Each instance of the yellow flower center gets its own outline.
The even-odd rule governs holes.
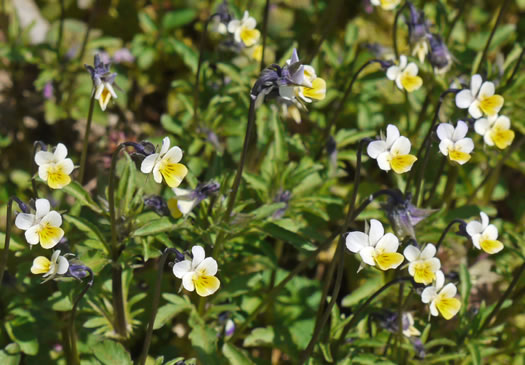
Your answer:
[[[480,241],[480,246],[483,250],[484,251],[490,254],[494,254],[502,250],[504,246],[503,245],[499,240],[492,240],[484,238],[483,237]]]
[[[426,261],[424,262],[417,262],[414,266],[415,273],[414,274],[414,278],[415,282],[420,283],[426,284],[427,285],[431,283],[435,278],[435,274],[432,270],[432,268],[430,262]]]
[[[403,87],[407,92],[411,92],[416,90],[419,89],[422,85],[422,81],[421,77],[411,75],[404,71],[401,77],[401,83]]]
[[[260,36],[260,32],[256,29],[248,29],[244,27],[243,26],[240,33],[240,37],[244,44],[248,47],[252,46],[258,41]]]
[[[409,171],[417,159],[417,157],[413,155],[409,154],[405,155],[396,155],[391,157],[390,159],[390,163],[391,167],[394,171],[395,172],[399,174]]]
[[[160,163],[159,170],[169,187],[178,187],[186,175],[188,171],[186,167],[182,164],[178,163],[173,163],[168,159],[163,159]]]
[[[172,216],[173,217],[177,219],[178,218],[182,217],[183,215],[179,208],[178,207],[178,200],[175,198],[170,198],[167,203],[168,208]]]
[[[220,285],[220,281],[214,276],[206,275],[199,273],[195,273],[192,279],[196,290],[197,294],[201,296],[207,296],[214,293],[218,289]]]
[[[461,303],[458,299],[446,297],[440,294],[436,300],[436,306],[439,311],[444,318],[448,320],[455,316],[461,307]]]
[[[33,260],[33,264],[31,268],[31,272],[34,274],[43,274],[48,273],[51,267],[51,263],[50,260],[45,257],[41,256],[38,257]]]
[[[504,149],[510,145],[513,141],[515,134],[513,130],[495,127],[491,130],[490,135],[496,146],[500,149]]]
[[[52,226],[48,223],[41,225],[37,233],[39,237],[39,241],[42,247],[46,249],[52,248],[57,244],[61,237],[63,233],[62,229],[58,227]]]
[[[479,107],[485,115],[490,116],[497,114],[503,105],[504,101],[503,97],[499,95],[491,95],[493,96],[483,98],[479,102]]]
[[[396,252],[390,253],[386,253],[382,250],[377,250],[373,258],[375,262],[381,270],[387,270],[398,266],[404,259],[403,255]]]
[[[59,189],[67,185],[71,182],[71,178],[64,171],[62,165],[51,165],[47,171],[48,176],[47,181],[49,187],[53,189]]]
[[[471,157],[470,154],[460,151],[456,149],[449,149],[449,155],[448,153],[449,158],[451,161],[455,161],[459,163],[465,163],[470,160]]]
[[[320,78],[317,78],[313,80],[311,88],[305,87],[303,89],[303,95],[308,98],[318,100],[322,100],[325,98],[326,92],[326,83],[324,79]]]

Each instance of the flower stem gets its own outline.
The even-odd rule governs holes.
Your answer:
[[[111,242],[112,266],[112,291],[113,307],[115,318],[114,328],[116,333],[125,339],[127,335],[127,328],[124,304],[122,282],[122,270],[121,265],[117,262],[120,256],[121,250],[118,240],[116,216],[115,211],[115,200],[114,196],[115,184],[115,171],[119,153],[126,145],[121,143],[113,153],[111,162],[108,191],[108,198],[111,228]]]
[[[466,225],[466,223],[464,220],[460,219],[455,219],[450,222],[442,233],[436,245],[436,251],[437,253],[445,237],[454,224],[462,224]]]
[[[178,251],[174,248],[166,248],[163,253],[160,259],[159,264],[157,276],[157,280],[155,286],[152,302],[152,309],[150,319],[147,326],[146,335],[143,345],[142,351],[139,358],[138,363],[140,365],[145,365],[151,342],[154,324],[158,309],[160,297],[161,286],[165,263],[168,257],[172,253],[177,253]]]
[[[453,200],[458,174],[459,173],[458,166],[454,165],[449,165],[449,166],[446,185],[445,184],[445,189],[443,195],[443,200],[447,208],[449,208]]]
[[[60,6],[60,11],[61,11],[60,15],[60,19],[58,31],[57,41],[56,45],[57,61],[60,62],[61,54],[60,56],[60,51],[63,37],[63,33],[65,16],[65,7],[64,0],[59,0]]]
[[[431,202],[435,193],[444,169],[447,159],[447,158],[443,156],[437,172],[432,186],[429,193],[428,197],[424,200],[423,204],[424,206]]]
[[[266,0],[264,11],[263,23],[262,30],[262,48],[260,66],[260,71],[261,73],[264,69],[265,64],[264,62],[264,58],[266,46],[267,34],[268,23],[270,4],[270,0]]]
[[[70,341],[70,361],[68,361],[68,364],[79,365],[80,361],[77,346],[77,341],[76,332],[74,324],[77,309],[80,301],[91,287],[92,287],[94,279],[94,275],[91,269],[87,268],[85,269],[89,272],[90,276],[89,280],[84,288],[81,292],[76,298],[70,314],[69,325],[68,329]]]
[[[467,2],[465,1],[461,1],[459,6],[460,6],[456,14],[451,23],[450,27],[449,27],[447,35],[445,39],[445,44],[448,44],[452,33],[457,23],[461,17],[465,9]]]
[[[331,313],[337,299],[341,287],[344,265],[344,237],[340,235],[338,246],[331,263],[327,280],[325,280],[325,288],[321,300],[312,337],[307,347],[301,357],[300,364],[304,364],[308,359],[313,351],[322,329],[323,329]],[[356,204],[358,190],[360,182],[360,175],[363,146],[371,140],[368,138],[363,138],[360,142],[358,147],[356,169],[354,179],[354,186],[349,208],[342,230],[342,232],[346,232],[354,218],[354,212]],[[322,316],[324,304],[336,265],[336,261],[338,266],[337,275],[333,290],[331,299],[327,307]]]
[[[495,34],[497,28],[501,20],[506,9],[510,3],[510,1],[508,0],[504,0],[503,4],[501,6],[495,23],[488,38],[482,53],[481,59],[477,65],[476,69],[473,73],[473,74],[477,74],[482,66],[484,62],[487,55],[490,44]]]
[[[323,142],[327,140],[327,139],[330,134],[333,127],[336,123],[345,105],[346,101],[351,94],[352,90],[354,84],[361,72],[365,69],[370,65],[376,63],[380,63],[384,61],[376,59],[371,59],[365,63],[357,70],[352,77],[351,81],[345,89],[343,96],[337,106],[333,115],[328,124],[325,128],[323,132],[322,139]]]
[[[518,282],[522,274],[525,269],[525,263],[523,263],[518,270],[514,273],[512,282],[498,301],[496,305],[487,317],[481,326],[476,332],[476,335],[483,332],[484,329],[489,325],[491,321],[496,315],[500,309],[506,299],[507,299]]]
[[[84,178],[86,161],[87,159],[87,152],[88,148],[90,131],[91,127],[93,112],[94,108],[95,94],[95,89],[93,89],[90,101],[85,133],[84,136],[82,151],[81,155],[79,175],[79,181],[82,185]]]
[[[525,46],[523,46],[520,55],[516,64],[515,65],[510,77],[508,79],[503,87],[503,89],[507,89],[510,85],[512,82],[518,71],[522,60],[525,53]]]
[[[406,282],[411,280],[411,276],[406,276],[404,277],[399,277],[385,284],[368,298],[353,314],[352,320],[345,325],[342,332],[340,337],[336,343],[335,346],[336,353],[341,344],[343,343],[347,334],[352,327],[357,324],[360,317],[361,312],[369,306],[373,300],[377,297],[383,292],[390,287],[398,283]]]
[[[35,141],[33,145],[32,158],[32,170],[34,171],[34,175],[38,175],[38,167],[36,164],[35,160],[35,156],[38,151],[37,152],[38,147],[42,147],[41,142],[39,141]],[[33,191],[34,199],[38,199],[38,193],[36,181],[36,177],[32,175],[31,182]]]
[[[14,197],[10,197],[8,201],[7,207],[6,226],[5,238],[4,247],[0,264],[0,287],[2,286],[3,278],[5,270],[6,269],[9,250],[11,231],[12,209],[13,202],[17,199]]]
[[[397,39],[397,30],[398,26],[399,18],[406,6],[407,6],[408,2],[405,2],[403,6],[397,11],[395,16],[393,28],[393,44],[395,59],[399,59],[399,55]]]

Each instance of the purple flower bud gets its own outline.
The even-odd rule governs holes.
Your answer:
[[[123,146],[124,145],[128,147],[132,147],[135,149],[135,153],[138,154],[143,155],[143,157],[149,156],[150,155],[156,152],[155,150],[155,146],[151,143],[147,141],[141,141],[140,143],[132,142],[123,142]]]
[[[30,209],[28,205],[23,202],[18,198],[17,197],[13,197],[13,200],[17,202],[18,205],[20,210],[24,213],[28,214],[30,213]]]
[[[432,65],[437,73],[443,73],[447,71],[450,67],[452,63],[452,57],[447,47],[440,36],[436,34],[429,34],[428,37],[430,48],[429,60]]]
[[[44,98],[49,100],[50,99],[53,97],[53,92],[54,90],[53,85],[51,81],[48,81],[45,85],[43,89],[43,94]]]
[[[282,190],[282,188],[276,196],[275,195],[274,202],[280,203],[279,202],[285,203],[284,207],[278,210],[273,214],[273,218],[278,219],[282,218],[288,208],[289,204],[289,200],[290,200],[292,195],[291,191],[287,190]]]
[[[103,82],[107,82],[113,84],[117,75],[116,73],[111,73],[109,70],[110,64],[102,62],[99,54],[95,54],[94,59],[94,66],[84,65],[87,70],[90,74],[92,79],[95,86],[97,86]]]
[[[169,216],[170,214],[166,201],[160,196],[156,195],[154,195],[144,199],[144,205],[149,208],[156,212],[158,215],[163,216]]]
[[[414,44],[421,40],[425,39],[428,33],[428,25],[425,19],[423,11],[419,11],[411,2],[407,2],[410,12],[410,18],[407,23],[409,32],[410,43]]]

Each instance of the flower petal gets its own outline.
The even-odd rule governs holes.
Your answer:
[[[218,269],[216,260],[211,257],[207,257],[209,258],[206,258],[199,264],[195,270],[199,275],[210,276],[212,276],[216,275]]]
[[[456,142],[462,139],[467,135],[468,129],[468,125],[463,121],[459,120],[455,129],[452,136],[452,141]]]
[[[192,267],[193,269],[197,268],[199,264],[203,261],[205,257],[205,253],[204,248],[198,245],[196,245],[192,247],[192,256],[193,254]]]
[[[456,94],[455,100],[457,108],[464,109],[469,108],[469,107],[473,102],[475,99],[470,90],[465,89]]]
[[[441,141],[446,140],[453,140],[454,128],[452,124],[446,123],[440,123],[438,127],[436,132],[438,137]]]
[[[169,187],[178,187],[188,172],[188,170],[185,165],[178,163],[174,163],[168,162],[165,160],[159,164],[159,172],[161,173]]]
[[[35,158],[34,159],[36,164],[39,166],[51,163],[53,163],[55,158],[53,153],[52,153],[48,151],[40,151],[35,154]]]
[[[475,122],[474,127],[475,132],[480,135],[485,135],[485,133],[489,130],[492,123],[492,121],[488,118],[480,118]]]
[[[382,140],[376,140],[368,144],[367,149],[367,154],[368,154],[370,158],[375,159],[382,153],[386,151],[387,151],[388,147],[386,142]]]
[[[436,301],[436,306],[439,311],[444,319],[448,320],[455,316],[459,311],[461,306],[461,302],[455,298],[448,298],[440,297]]]
[[[65,159],[67,156],[68,151],[65,145],[59,142],[55,149],[54,154],[55,162],[59,162]]]
[[[473,151],[474,147],[473,139],[469,138],[463,138],[455,143],[455,149],[462,152],[469,154]]]
[[[73,161],[69,158],[67,158],[56,164],[56,167],[62,170],[63,173],[67,175],[70,175],[74,169],[74,165]]]
[[[386,75],[388,79],[394,81],[400,73],[401,71],[399,67],[397,66],[392,66],[387,69]]]
[[[39,238],[38,231],[39,227],[40,226],[36,225],[29,228],[29,229],[25,231],[25,237],[27,242],[32,245],[35,245],[39,243]]]
[[[398,267],[403,261],[404,260],[404,256],[396,252],[391,252],[389,253],[383,253],[379,254],[374,257],[375,261],[380,269],[383,270],[394,269]]]
[[[373,247],[369,246],[366,247],[359,251],[359,255],[360,255],[363,262],[371,266],[375,266],[374,255],[375,251]]]
[[[48,272],[51,264],[50,260],[43,256],[37,256],[33,261],[32,267],[31,268],[31,272],[34,274],[44,274]]]
[[[483,113],[480,108],[479,102],[476,100],[469,106],[468,111],[471,116],[476,119],[481,118],[483,115]]]
[[[394,234],[390,233],[386,233],[377,243],[376,247],[376,251],[382,250],[383,251],[389,253],[396,252],[399,246],[399,240]]]
[[[346,237],[345,242],[346,240],[346,246],[350,251],[354,253],[358,253],[363,248],[368,246],[369,238],[368,240],[368,235],[362,232],[356,231],[352,232],[350,232]]]
[[[420,251],[417,247],[413,245],[409,245],[404,249],[403,254],[408,261],[411,262],[417,260],[419,257],[421,252]]]
[[[159,156],[160,155],[156,153],[146,156],[141,164],[141,172],[148,174],[149,173],[153,170],[156,161]]]
[[[162,175],[160,172],[160,165],[161,164],[157,163],[154,165],[153,172],[153,177],[155,182],[158,183],[162,183]]]
[[[380,239],[384,236],[384,230],[383,226],[381,222],[375,219],[371,219],[370,224],[370,228],[368,233],[369,241],[369,245],[371,246],[375,246]]]
[[[421,295],[421,299],[423,303],[428,303],[432,301],[435,297],[436,295],[436,291],[434,287],[433,286],[429,286],[424,289]]]
[[[478,74],[474,75],[473,75],[471,79],[470,92],[475,96],[477,95],[481,85],[482,85],[482,77]]]
[[[50,249],[57,245],[64,235],[64,231],[60,228],[52,226],[48,224],[39,229],[38,233],[40,245],[45,249]]]
[[[443,289],[438,294],[446,297],[453,297],[457,294],[457,290],[456,286],[452,283],[450,283],[443,287]]]
[[[483,230],[487,228],[489,224],[490,221],[489,218],[487,214],[483,212],[480,212],[481,223]]]
[[[168,152],[170,145],[170,141],[169,137],[164,137],[162,143],[161,149],[159,153],[160,156],[162,156]]]
[[[420,257],[423,261],[424,260],[430,259],[434,257],[436,253],[436,248],[433,243],[428,243],[425,247],[421,253]]]
[[[16,217],[15,222],[15,226],[20,229],[22,230],[26,230],[30,228],[34,224],[35,220],[35,215],[31,214],[23,213],[19,213]]]
[[[184,261],[176,262],[173,266],[173,270],[172,268],[173,273],[177,278],[181,279],[186,274],[191,271],[192,263],[190,260],[182,260]]]
[[[36,220],[39,221],[46,215],[49,213],[50,209],[50,204],[49,200],[45,199],[38,199],[35,201],[36,215]]]
[[[391,147],[390,151],[392,155],[406,155],[410,152],[411,146],[410,140],[407,138],[403,136],[401,136],[395,141]]]
[[[498,240],[485,239],[480,242],[480,246],[482,250],[490,254],[494,254],[500,252],[504,247],[503,243]]]
[[[410,171],[414,163],[416,162],[417,158],[416,156],[409,154],[405,154],[407,155],[397,155],[391,158],[390,164],[393,170],[398,174],[404,173]]]
[[[63,275],[67,272],[69,267],[69,263],[67,259],[65,257],[61,256],[59,258],[58,256],[57,267],[57,274],[62,275]]]
[[[48,224],[52,226],[57,227],[61,226],[62,222],[62,218],[60,214],[59,213],[55,211],[51,211],[43,217],[39,224],[43,225]]]
[[[495,92],[495,88],[494,83],[490,82],[491,81],[487,81],[483,83],[481,87],[478,95],[478,99],[482,99],[487,98],[493,96]]]
[[[182,159],[183,153],[181,149],[177,146],[175,146],[173,147],[167,151],[163,158],[164,159],[168,159],[170,163],[177,163]]]
[[[386,143],[388,148],[389,148],[393,145],[395,141],[399,139],[400,135],[399,129],[394,125],[390,124],[387,126],[386,133]]]
[[[189,291],[194,291],[195,287],[194,288],[194,283],[193,278],[195,274],[192,270],[191,272],[186,273],[182,278],[182,283],[184,288]]]
[[[482,224],[480,222],[476,221],[472,221],[467,224],[466,229],[467,232],[471,237],[477,234],[481,234],[482,233],[484,229]]]
[[[445,277],[442,271],[441,270],[436,272],[436,276],[435,285],[436,290],[440,290],[443,286],[445,281]]]
[[[450,150],[454,148],[454,143],[449,139],[444,139],[446,140],[442,140],[439,144],[439,149],[441,153],[445,156],[448,156]]]
[[[217,291],[220,287],[220,283],[219,279],[214,276],[199,275],[201,276],[194,276],[194,284],[197,294],[203,297],[211,295]]]

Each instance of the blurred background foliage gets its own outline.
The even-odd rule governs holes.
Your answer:
[[[454,58],[451,71],[436,76],[428,63],[419,65],[424,87],[406,98],[378,67],[369,67],[357,82],[338,119],[334,137],[337,153],[326,156],[323,132],[354,72],[374,55],[371,43],[391,48],[394,13],[374,8],[366,1],[326,0],[271,0],[264,65],[284,63],[295,46],[327,82],[327,97],[302,113],[300,125],[270,102],[258,109],[256,138],[251,146],[233,224],[221,226],[222,198],[228,194],[242,147],[251,87],[259,74],[259,63],[248,48],[235,53],[221,46],[221,35],[210,31],[204,39],[201,83],[195,86],[200,44],[205,22],[220,2],[208,0],[46,0],[2,0],[0,35],[0,245],[4,239],[7,200],[13,194],[26,201],[31,198],[32,154],[34,140],[54,145],[64,143],[78,164],[93,83],[83,65],[92,63],[95,52],[112,61],[112,71],[117,72],[118,97],[105,113],[95,106],[89,149],[85,189],[103,207],[110,156],[120,142],[147,139],[157,144],[168,134],[185,152],[183,161],[191,171],[183,186],[192,189],[199,182],[214,180],[222,184],[220,196],[200,205],[189,219],[158,218],[157,214],[144,209],[141,197],[156,194],[169,198],[173,193],[136,172],[134,162],[126,157],[119,162],[121,213],[134,219],[123,261],[128,316],[133,327],[131,338],[121,343],[112,341],[110,266],[103,242],[109,231],[109,221],[97,221],[99,232],[85,222],[95,222],[95,214],[70,191],[41,192],[65,213],[66,248],[96,272],[95,285],[82,304],[77,326],[82,363],[129,363],[140,351],[149,312],[148,296],[158,268],[149,258],[159,257],[162,246],[190,249],[193,244],[203,244],[210,252],[218,232],[227,232],[228,240],[218,257],[222,286],[202,314],[195,297],[178,294],[178,281],[166,274],[151,354],[164,355],[148,361],[160,364],[179,357],[198,358],[201,364],[293,364],[311,339],[324,276],[336,246],[322,252],[307,270],[292,279],[234,343],[224,340],[225,318],[232,318],[238,329],[261,303],[263,296],[325,239],[342,227],[345,207],[355,173],[358,140],[375,136],[390,123],[396,124],[417,151],[429,126],[440,94],[455,82],[467,83],[478,63],[502,1],[414,1],[430,21],[432,31],[443,35]],[[521,280],[488,334],[469,339],[469,328],[499,299],[524,257],[525,169],[523,144],[525,105],[525,77],[522,66],[511,84],[506,85],[525,43],[525,0],[511,1],[494,36],[481,74],[494,82],[505,99],[503,113],[509,116],[517,136],[509,153],[484,146],[481,138],[471,132],[476,145],[471,161],[460,169],[451,190],[446,187],[451,168],[446,164],[443,176],[436,174],[442,159],[435,143],[426,174],[425,207],[439,210],[416,228],[419,243],[436,242],[447,223],[456,218],[473,219],[482,210],[494,217],[506,249],[492,258],[471,248],[465,239],[449,235],[439,256],[446,271],[461,273],[459,289],[464,305],[459,317],[448,322],[436,317],[429,321],[426,310],[417,295],[408,298],[405,310],[413,312],[428,357],[420,359],[408,341],[394,353],[382,352],[390,333],[373,322],[375,337],[367,337],[366,320],[350,332],[355,341],[345,344],[345,363],[371,364],[382,363],[409,363],[465,363],[524,364],[525,317],[522,312],[525,279]],[[39,248],[29,252],[21,231],[15,230],[9,264],[8,289],[2,288],[1,306],[0,364],[64,363],[61,345],[61,319],[70,308],[78,283],[68,281],[38,285],[40,279],[29,274],[31,263]],[[337,326],[364,299],[391,278],[391,274],[367,269],[357,275],[358,260],[347,254],[342,289],[322,346],[340,331]],[[358,201],[381,188],[403,188],[407,177],[382,172],[365,156]],[[233,0],[228,3],[237,18],[247,9],[262,28],[264,0]],[[365,218],[387,219],[379,203],[373,203],[351,228],[362,229]],[[439,116],[442,123],[466,117],[448,98]],[[400,54],[410,54],[406,22],[402,18],[397,31]],[[373,305],[375,309],[396,306],[396,295],[384,296]],[[331,362],[329,350],[321,346],[312,363]],[[292,193],[289,202],[278,202],[284,190]],[[195,88],[199,91],[196,119],[193,106]],[[433,198],[427,195],[435,182],[437,191]],[[493,171],[481,189],[475,188]],[[159,226],[144,229],[151,220]]]

